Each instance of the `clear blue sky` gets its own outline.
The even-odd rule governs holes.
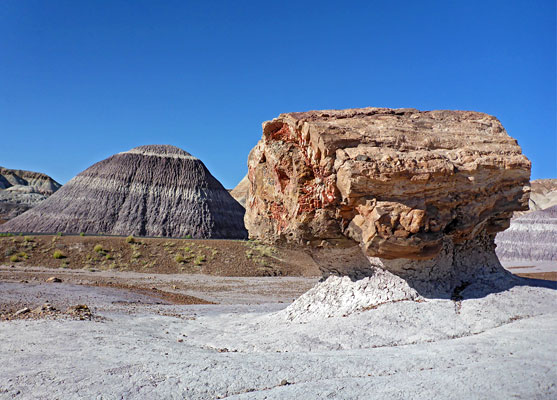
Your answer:
[[[497,116],[533,163],[532,178],[557,178],[556,107],[556,8],[554,0],[522,1],[307,1],[277,2],[255,1],[87,1],[1,0],[0,5],[0,166],[43,171],[63,183],[95,162],[141,144],[173,144],[199,157],[225,186],[231,188],[245,175],[247,155],[261,136],[261,123],[283,112],[371,106],[477,110]]]

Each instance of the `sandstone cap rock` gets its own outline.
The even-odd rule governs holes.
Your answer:
[[[313,111],[281,114],[277,119],[263,123],[263,137],[250,154],[248,164],[250,186],[245,220],[250,236],[261,240],[336,246],[360,245],[368,256],[390,259],[430,259],[439,255],[446,237],[458,245],[484,233],[492,235],[507,228],[513,212],[528,209],[530,162],[521,152],[516,140],[509,136],[497,118],[480,112],[464,111],[420,111],[412,109],[360,108],[358,109]]]

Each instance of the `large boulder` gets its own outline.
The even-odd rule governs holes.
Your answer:
[[[502,269],[494,251],[495,234],[506,229],[514,211],[528,210],[530,162],[521,152],[516,140],[510,137],[496,118],[479,112],[459,111],[435,111],[423,112],[413,109],[362,108],[358,109],[315,111],[284,114],[263,124],[263,137],[249,155],[248,174],[250,184],[245,221],[250,237],[265,241],[306,245],[325,274],[349,275],[354,279],[381,275],[376,271],[387,271],[416,289],[433,295],[448,294],[464,282]]]
[[[250,236],[265,240],[318,243],[325,241],[333,244],[350,241],[360,244],[367,255],[389,259],[429,259],[439,254],[444,238],[449,237],[457,244],[475,237],[481,230],[493,234],[507,228],[513,211],[528,210],[530,163],[514,139],[509,136],[496,118],[482,113],[462,111],[439,111],[423,112],[413,109],[364,108],[282,114],[277,118],[263,124],[263,137],[249,155],[249,179],[251,184],[245,220]]]
[[[76,176],[53,195],[36,207],[0,226],[0,232],[54,232],[149,236],[211,238],[231,238],[242,239],[248,237],[243,223],[244,209],[211,174],[201,160],[174,146],[162,145],[149,145],[135,148],[112,156],[95,164]]]

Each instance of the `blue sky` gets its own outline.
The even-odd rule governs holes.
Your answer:
[[[476,110],[497,116],[533,163],[532,178],[557,178],[556,105],[556,1],[366,1],[336,2],[312,1],[272,2],[250,1],[54,1],[1,0],[0,11],[0,166],[43,171],[63,183],[101,158],[144,144],[174,144],[201,158],[225,187],[233,187],[246,172],[247,155],[261,136],[261,123],[283,112],[370,106]]]

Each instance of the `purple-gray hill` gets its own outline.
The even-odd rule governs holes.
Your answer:
[[[49,198],[34,208],[0,226],[0,232],[71,233],[179,237],[245,239],[247,235],[243,220],[245,210],[210,173],[201,160],[174,146],[164,145],[147,145],[114,155],[93,165],[72,179]]]
[[[496,251],[499,258],[507,260],[557,261],[557,205],[544,209],[531,212],[511,220],[510,228],[503,232],[498,233],[495,242],[497,245]]]

